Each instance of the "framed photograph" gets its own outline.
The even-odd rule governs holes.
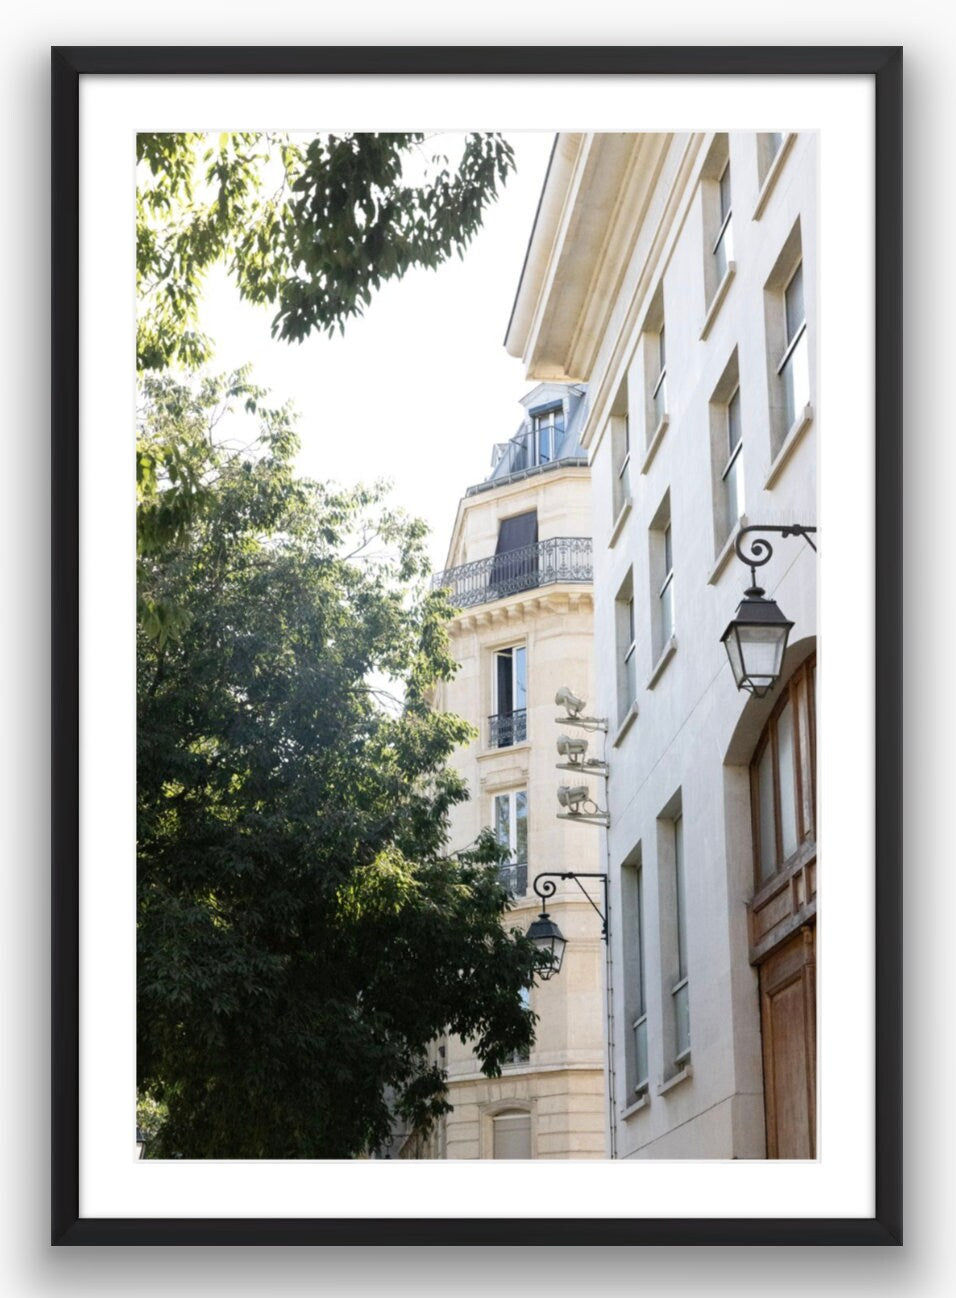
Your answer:
[[[56,48],[52,52],[53,705],[52,1238],[53,1244],[900,1244],[902,1239],[901,810],[902,51],[897,48]]]

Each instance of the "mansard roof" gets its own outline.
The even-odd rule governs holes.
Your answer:
[[[586,409],[586,390],[582,385],[553,382],[540,383],[520,400],[526,412],[516,432],[508,441],[495,444],[491,472],[484,481],[469,488],[466,494],[471,494],[526,477],[548,471],[558,465],[587,464],[587,454],[580,442],[579,435]],[[561,414],[555,418],[545,459],[535,422],[552,410]]]

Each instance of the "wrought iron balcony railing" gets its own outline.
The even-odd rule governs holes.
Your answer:
[[[447,588],[452,605],[462,609],[489,602],[544,585],[559,583],[589,583],[593,581],[592,542],[590,537],[556,537],[439,572],[432,579],[433,588]]]
[[[563,427],[549,427],[523,432],[496,447],[497,454],[495,464],[496,476],[500,477],[522,472],[530,468],[555,462],[557,447],[564,435]]]
[[[528,890],[528,868],[527,863],[506,863],[499,866],[499,880],[508,890],[511,895],[516,897],[526,895]]]
[[[506,747],[524,742],[527,737],[527,711],[522,709],[510,713],[496,714],[489,717],[489,747],[494,748]]]

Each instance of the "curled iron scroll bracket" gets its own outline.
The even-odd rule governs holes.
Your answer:
[[[560,872],[541,872],[533,879],[532,888],[543,904],[556,893],[557,887],[555,880],[573,880],[601,920],[602,926],[602,937],[606,943],[608,936],[608,877],[606,873],[596,872],[592,873]],[[580,881],[585,878],[601,879],[603,886],[604,911],[600,909]]]
[[[735,541],[735,552],[738,558],[751,569],[751,577],[752,587],[757,588],[757,579],[756,570],[768,562],[774,553],[770,541],[761,536],[756,536],[746,541],[747,552],[745,553],[745,538],[754,533],[777,533],[783,538],[794,536],[802,537],[816,553],[817,547],[809,534],[816,534],[817,527],[797,524],[787,525],[749,525],[740,529]]]

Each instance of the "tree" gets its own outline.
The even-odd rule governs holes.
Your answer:
[[[423,133],[292,136],[288,134],[224,132],[215,138],[199,133],[140,133],[137,137],[138,182],[137,193],[137,371],[142,375],[174,368],[196,371],[210,359],[213,345],[199,330],[199,308],[206,275],[215,263],[226,262],[242,298],[276,307],[272,334],[286,341],[301,341],[314,330],[343,330],[348,319],[361,315],[382,283],[415,267],[433,268],[468,246],[513,166],[513,149],[500,135],[473,133],[464,137],[461,156],[454,169],[444,155],[425,157]],[[137,441],[140,553],[172,541],[205,507],[201,460],[195,461],[196,440],[179,441],[179,425],[168,422]],[[139,623],[161,642],[178,633],[184,612],[174,602],[139,592]],[[406,177],[416,170],[424,176],[417,182]]]
[[[144,382],[140,440],[179,446],[185,475],[202,490],[201,511],[163,514],[162,483],[142,507],[139,591],[147,606],[173,606],[181,614],[175,633],[163,636],[142,622],[138,636],[138,1083],[169,1115],[148,1147],[151,1157],[350,1157],[378,1147],[390,1131],[386,1087],[410,1122],[422,1128],[447,1108],[443,1072],[428,1061],[426,1045],[445,1030],[473,1040],[487,1075],[533,1040],[533,1018],[518,998],[540,961],[525,936],[502,925],[509,901],[495,870],[498,848],[486,837],[457,859],[447,854],[447,812],[467,793],[445,759],[470,733],[464,722],[428,708],[430,686],[453,671],[443,628],[449,612],[443,593],[426,591],[422,525],[387,507],[380,487],[343,491],[297,478],[291,465],[296,443],[288,411],[272,410],[242,375],[189,388],[163,376]],[[240,402],[257,435],[245,448],[228,438]],[[401,704],[387,698],[385,678],[405,682]]]
[[[198,331],[198,308],[205,275],[212,265],[225,260],[243,298],[276,307],[272,333],[285,341],[301,341],[316,328],[330,333],[364,311],[375,288],[415,267],[434,268],[468,246],[513,166],[512,148],[500,135],[475,133],[465,136],[461,157],[453,168],[445,156],[426,157],[424,133],[317,135],[307,139],[286,134],[222,133],[213,144],[206,135],[141,133],[136,137],[140,179],[137,198],[138,367],[142,371],[197,367],[210,358],[210,342]],[[421,182],[406,178],[425,164]]]

